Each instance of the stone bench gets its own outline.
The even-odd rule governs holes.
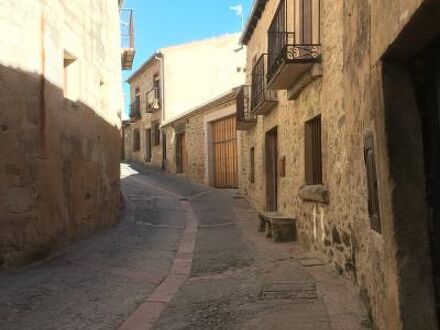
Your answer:
[[[271,238],[275,242],[287,242],[296,240],[296,219],[276,212],[260,212],[259,215],[260,222],[259,225],[259,232],[265,232],[266,237]]]

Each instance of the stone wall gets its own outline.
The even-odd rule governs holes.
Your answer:
[[[358,285],[368,298],[376,325],[380,329],[437,329],[433,298],[433,284],[429,259],[426,216],[420,211],[425,209],[423,181],[413,185],[415,181],[424,174],[410,169],[423,160],[413,146],[422,142],[417,127],[420,118],[414,117],[410,99],[413,94],[402,75],[384,82],[384,57],[397,46],[401,51],[399,65],[419,51],[431,32],[429,26],[440,19],[440,15],[435,16],[435,6],[427,10],[425,16],[417,17],[423,10],[423,1],[414,0],[403,2],[397,1],[361,3],[352,1],[346,3],[344,22],[344,101],[347,107],[348,147],[352,170],[348,173],[351,187],[358,187],[365,179],[362,169],[364,162],[360,147],[366,134],[371,133],[375,136],[382,230],[382,236],[371,230],[366,210],[360,213],[364,196],[355,189],[350,197],[353,238],[356,243],[356,264]],[[399,34],[417,19],[421,20],[419,33],[413,32],[406,45]],[[396,113],[398,120],[389,118],[393,116],[392,107],[387,105],[383,95],[390,94],[390,85],[394,91],[393,101],[399,99],[401,103]],[[399,134],[398,141],[394,142],[393,124],[399,126],[399,132],[405,127],[410,127],[408,135]],[[403,170],[406,174],[411,173],[411,179],[403,179],[397,174]],[[398,196],[408,192],[403,205]],[[405,160],[395,158],[398,153],[405,153]],[[409,137],[410,143],[406,143],[405,137]],[[407,206],[412,212],[404,211]],[[424,0],[424,5],[431,3]],[[414,218],[421,220],[414,223]],[[386,124],[392,120],[393,125]]]
[[[321,2],[321,32],[322,60],[313,68],[319,77],[301,87],[302,91],[294,101],[288,101],[286,91],[278,91],[279,103],[269,114],[258,118],[258,122],[252,129],[242,132],[242,161],[240,188],[257,210],[264,210],[266,206],[265,197],[264,149],[265,133],[276,126],[278,130],[279,156],[286,156],[286,176],[278,179],[278,211],[297,218],[300,242],[334,264],[339,271],[357,282],[362,296],[371,311],[375,326],[379,329],[436,329],[436,324],[432,291],[432,279],[428,248],[427,231],[421,198],[411,198],[410,193],[417,191],[417,196],[423,196],[423,183],[416,180],[420,175],[408,168],[420,163],[415,151],[412,156],[402,157],[406,152],[404,146],[399,147],[393,132],[403,132],[393,125],[409,127],[407,151],[414,150],[418,140],[417,118],[412,117],[413,109],[401,114],[411,102],[400,102],[400,111],[385,104],[383,91],[395,86],[388,94],[389,102],[399,99],[399,88],[404,95],[413,95],[402,76],[394,74],[384,86],[383,77],[383,57],[392,58],[401,63],[412,57],[434,34],[427,31],[436,29],[434,22],[438,22],[439,17],[435,15],[438,5],[431,1],[375,1],[369,2],[349,1]],[[305,183],[304,162],[304,123],[317,114],[321,115],[322,139],[323,184],[329,189],[329,204],[309,202],[299,198],[298,192]],[[364,137],[373,133],[376,151],[382,230],[382,234],[371,229],[369,213],[364,152]],[[251,73],[253,58],[266,51],[267,31],[279,1],[269,0],[247,44],[247,73]],[[249,155],[251,147],[255,147],[255,184],[249,181]],[[415,22],[419,22],[421,27],[418,35],[413,29],[407,32],[407,46],[400,35]],[[414,224],[414,218],[416,213],[422,220]],[[405,135],[400,134],[398,140],[405,142]],[[414,173],[408,180],[408,173]],[[392,111],[396,111],[397,121]]]
[[[286,91],[278,91],[279,104],[266,116],[259,116],[257,125],[252,129],[243,133],[243,143],[242,190],[248,197],[254,207],[262,211],[266,208],[265,195],[265,174],[264,149],[265,133],[275,126],[278,128],[278,140],[279,156],[286,158],[286,176],[278,178],[278,210],[283,213],[297,217],[299,238],[303,244],[321,253],[335,264],[340,271],[353,274],[351,231],[349,217],[350,210],[346,207],[345,196],[350,195],[350,188],[347,183],[345,173],[348,168],[345,140],[345,111],[343,101],[343,78],[342,74],[343,62],[342,51],[343,23],[343,8],[341,3],[322,2],[321,26],[322,60],[313,70],[322,71],[322,77],[306,85],[295,101],[288,101]],[[321,114],[322,128],[323,183],[330,190],[330,203],[326,204],[304,201],[298,197],[298,190],[305,184],[304,163],[304,139],[305,121]],[[252,60],[266,51],[267,30],[278,5],[278,1],[268,1],[264,10],[264,14],[259,21],[247,46],[248,51],[247,72],[250,76]],[[249,183],[249,155],[251,147],[255,147],[255,183]]]
[[[0,26],[3,32],[0,38],[1,51],[0,56],[0,162],[0,267],[12,267],[43,258],[55,249],[59,248],[102,227],[116,223],[119,209],[120,116],[122,108],[120,78],[120,46],[118,1],[102,3],[86,0],[71,2],[49,1],[4,1],[0,18]],[[63,57],[66,51],[76,58],[76,94],[65,96]]]

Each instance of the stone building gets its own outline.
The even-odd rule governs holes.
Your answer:
[[[122,100],[121,77],[121,62],[129,69],[134,54],[133,43],[129,42],[121,52],[120,15],[121,0],[105,1],[79,0],[74,1],[42,0],[2,0],[0,19],[0,95],[0,267],[11,267],[45,257],[53,250],[62,246],[97,229],[114,223],[118,217],[120,192],[119,185],[120,135]],[[132,26],[132,19],[127,23]]]
[[[238,188],[238,169],[240,165],[240,158],[237,151],[241,141],[237,138],[236,123],[236,104],[238,87],[228,92],[219,96],[163,125],[162,130],[167,138],[166,142],[168,163],[168,171],[174,174],[183,173],[191,181],[221,188]]]
[[[256,0],[241,40],[247,47],[247,83],[240,91],[237,103],[237,128],[241,130],[241,147],[240,188],[255,208],[263,212],[274,211],[297,218],[298,241],[335,265],[340,272],[356,281],[378,329],[436,329],[440,287],[440,235],[439,108],[440,2],[431,0],[383,1]]]
[[[245,48],[239,45],[239,34],[232,34],[165,48],[159,50],[150,57],[128,80],[131,92],[131,123],[123,130],[127,141],[133,141],[124,145],[126,160],[139,162],[151,166],[164,168],[173,163],[165,151],[169,149],[166,144],[167,139],[163,134],[161,126],[194,109],[200,105],[237,86],[241,85],[244,81]]]

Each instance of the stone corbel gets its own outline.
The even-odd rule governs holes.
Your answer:
[[[323,185],[305,185],[301,187],[300,188],[298,192],[298,197],[305,201],[316,202],[326,204],[330,203],[329,202],[329,191],[327,187]]]

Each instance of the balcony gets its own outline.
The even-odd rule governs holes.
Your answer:
[[[275,90],[283,90],[291,88],[306,72],[312,68],[314,64],[320,61],[321,55],[320,32],[320,0],[294,0],[290,1],[282,0],[278,8],[268,31],[268,71],[267,78],[268,84],[267,88]],[[289,14],[293,14],[293,18]]]
[[[131,103],[130,108],[130,117],[132,120],[136,120],[141,119],[140,106],[140,98],[138,97],[136,97],[135,101]]]
[[[253,127],[257,122],[257,117],[251,110],[250,106],[250,102],[251,86],[244,85],[240,89],[237,95],[236,110],[236,124],[237,130],[247,130]]]
[[[268,113],[275,107],[278,102],[277,92],[275,90],[271,90],[267,89],[267,68],[268,58],[267,54],[262,54],[256,63],[252,71],[251,103],[251,110],[254,114],[259,115],[264,115]]]
[[[152,113],[160,109],[161,105],[160,98],[160,88],[156,87],[155,87],[146,93],[146,101],[147,99],[145,112],[148,113]]]
[[[129,9],[121,9],[120,12],[121,39],[121,65],[123,70],[131,70],[132,68],[135,53],[134,42],[134,29],[133,14],[133,10]]]

